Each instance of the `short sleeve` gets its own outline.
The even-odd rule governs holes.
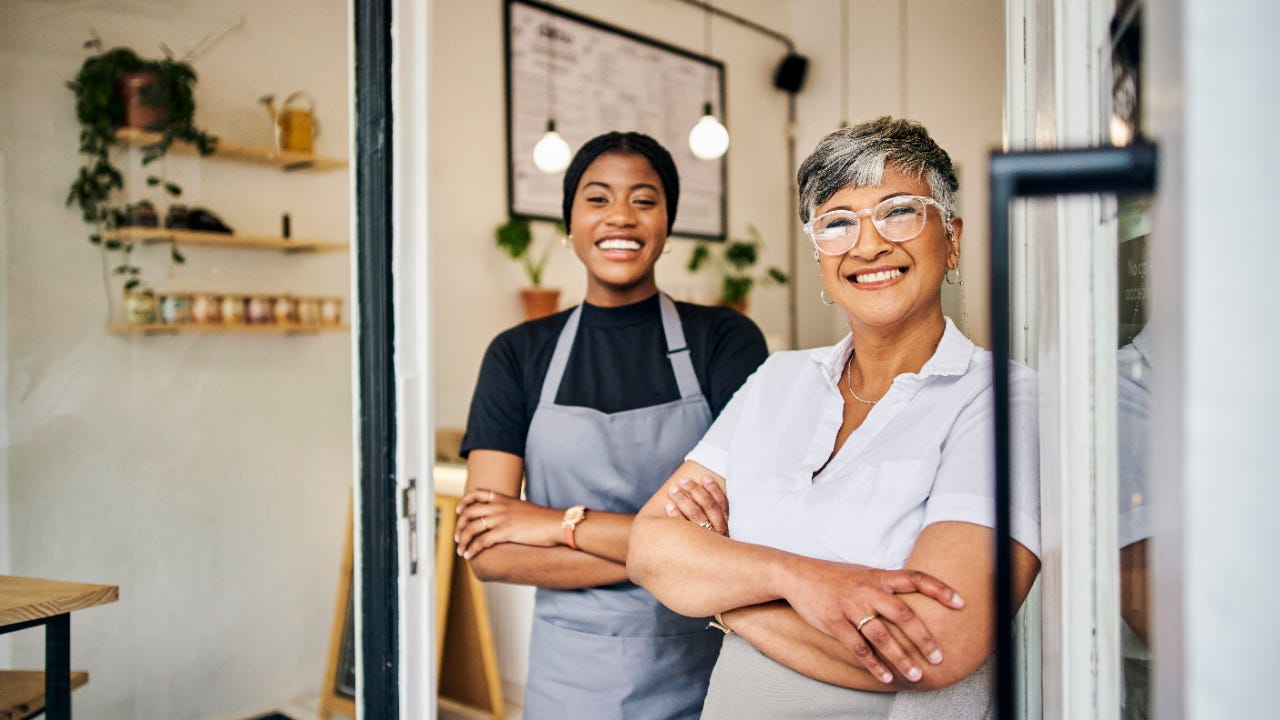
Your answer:
[[[733,437],[747,405],[748,399],[759,372],[751,374],[732,397],[702,438],[686,457],[686,460],[696,462],[722,477],[727,477],[729,473],[730,459],[729,455]]]
[[[460,454],[465,457],[474,449],[498,450],[523,457],[529,425],[527,408],[530,401],[524,389],[523,363],[514,341],[514,335],[511,331],[498,335],[490,344],[484,356],[473,395]]]
[[[737,312],[724,307],[709,336],[707,399],[714,416],[719,416],[734,395],[747,379],[764,361],[768,355],[767,346],[762,333],[752,320]]]
[[[938,471],[927,503],[923,526],[945,521],[963,521],[990,527],[995,525],[994,392],[989,384],[958,413],[941,447]],[[1012,502],[1010,510],[1011,536],[1038,557],[1041,551],[1037,397],[1038,393],[1036,374],[1025,366],[1014,364],[1011,368],[1011,484]]]

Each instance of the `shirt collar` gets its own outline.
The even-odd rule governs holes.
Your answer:
[[[919,377],[963,375],[968,369],[976,346],[957,328],[949,317],[944,317],[945,326],[943,335],[932,357],[927,361],[918,374]],[[834,385],[838,382],[853,345],[851,332],[835,345],[809,350],[810,357],[821,369],[824,376]]]

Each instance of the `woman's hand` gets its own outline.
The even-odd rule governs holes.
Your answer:
[[[703,475],[700,480],[696,481],[689,477],[680,478],[677,485],[671,485],[668,492],[669,499],[665,507],[667,517],[684,519],[702,526],[725,537],[729,537],[728,522],[729,507],[727,497],[720,485],[708,475]]]
[[[500,543],[512,543],[540,547],[556,546],[562,538],[563,511],[544,507],[486,489],[478,489],[467,493],[460,500],[457,509],[459,517],[455,538],[460,556],[469,559],[486,549]]]
[[[934,637],[912,609],[897,594],[919,593],[937,601],[946,607],[958,610],[965,605],[958,593],[937,578],[917,570],[884,570],[820,560],[807,559],[797,563],[798,582],[791,583],[785,599],[805,621],[822,632],[840,641],[874,677],[885,683],[892,683],[893,677],[886,662],[913,683],[923,676],[922,671],[889,628],[894,625],[924,659],[935,665],[943,661],[943,653]]]

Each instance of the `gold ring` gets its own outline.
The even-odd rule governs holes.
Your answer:
[[[489,493],[488,498],[485,502],[491,502],[494,500],[495,494],[493,490],[489,489]]]
[[[714,526],[709,521],[704,521],[697,524],[701,527],[708,530],[714,530]]]
[[[486,531],[490,529],[484,516],[481,516],[480,519],[482,525]]]
[[[860,632],[863,626],[870,621],[877,617],[876,613],[865,617],[858,621],[855,625],[856,630]]]

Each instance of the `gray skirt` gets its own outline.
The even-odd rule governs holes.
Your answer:
[[[939,718],[980,720],[992,716],[994,709],[991,694],[991,658],[961,683],[941,690],[920,692],[871,692],[845,688],[819,681],[789,669],[767,657],[737,635],[726,635],[714,670],[701,717],[705,720],[775,720],[782,718],[801,720],[841,719],[856,720],[918,720]]]

